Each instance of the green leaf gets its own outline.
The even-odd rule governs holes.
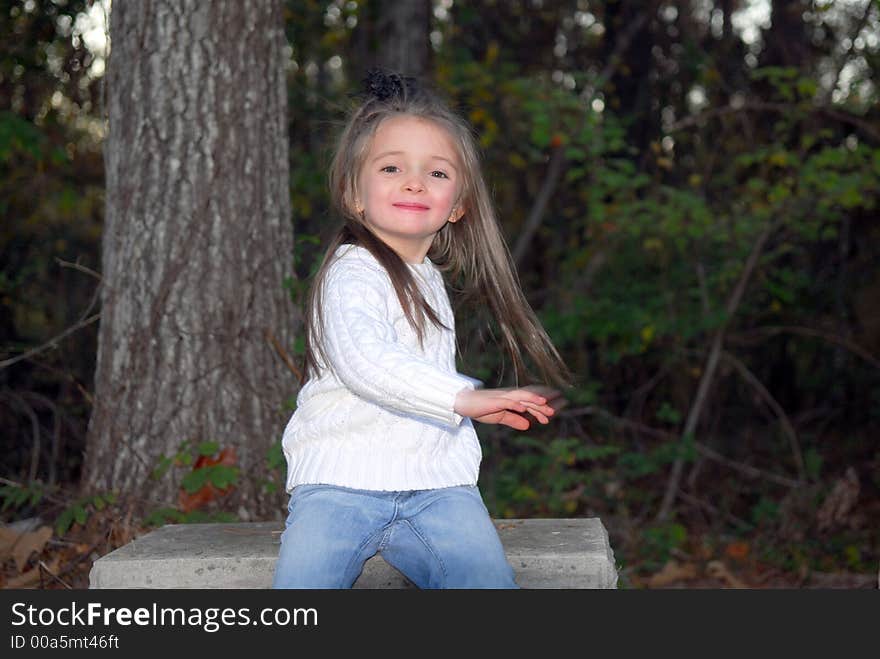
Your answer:
[[[283,448],[281,442],[276,442],[268,449],[266,457],[267,465],[270,470],[276,470],[286,465],[286,459],[283,452]]]
[[[62,536],[69,530],[74,518],[74,512],[72,508],[67,508],[60,514],[56,520],[56,535]]]
[[[232,467],[225,465],[216,465],[209,469],[209,476],[211,483],[221,490],[226,488],[237,480],[238,472],[237,467]]]
[[[182,486],[188,493],[192,494],[198,491],[205,485],[208,475],[209,469],[205,468],[201,468],[188,473],[182,480]]]
[[[823,458],[819,452],[814,448],[811,447],[804,452],[804,461],[806,473],[810,479],[818,479],[821,473]]]
[[[579,448],[576,452],[578,458],[584,460],[593,461],[597,461],[607,457],[619,454],[622,451],[621,447],[609,445],[597,445],[595,446],[586,446]]]
[[[658,420],[667,422],[671,424],[678,424],[681,420],[682,416],[668,401],[664,401],[656,413],[656,416]]]
[[[172,508],[160,508],[149,514],[144,520],[144,524],[147,526],[162,526],[170,521],[179,523],[183,522],[184,517],[182,513]]]
[[[197,450],[199,455],[208,457],[213,455],[218,452],[219,448],[219,444],[216,442],[204,442],[199,444]]]
[[[155,480],[159,480],[165,475],[172,464],[172,459],[163,455],[159,460],[159,465],[155,468],[151,474],[151,478]]]

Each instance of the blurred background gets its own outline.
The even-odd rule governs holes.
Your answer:
[[[521,433],[479,425],[484,451],[480,488],[495,518],[599,516],[609,531],[624,587],[877,587],[880,510],[880,270],[880,116],[876,73],[880,62],[880,3],[873,0],[347,0],[284,0],[283,5],[294,275],[286,288],[298,308],[332,227],[325,178],[331,144],[365,72],[373,64],[408,70],[434,82],[474,126],[484,154],[484,170],[527,296],[576,377],[568,408],[549,426]],[[110,50],[110,0],[1,0],[0,5],[0,397],[2,522],[20,532],[53,531],[23,557],[2,544],[4,586],[81,587],[90,561],[160,522],[258,518],[223,498],[241,476],[216,442],[183,447],[163,467],[181,472],[188,496],[161,506],[128,508],[111,492],[93,492],[80,480],[94,393],[105,180],[103,149],[107,128],[105,69]],[[460,370],[492,384],[506,383],[510,371],[473,316],[459,314]],[[271,492],[281,492],[283,461],[275,445],[257,475]],[[301,357],[301,336],[288,349]]]

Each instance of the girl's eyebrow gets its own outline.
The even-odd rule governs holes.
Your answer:
[[[388,156],[404,155],[403,151],[396,150],[394,151],[387,151],[379,154],[372,159],[372,163]],[[436,160],[441,160],[447,163],[453,169],[457,171],[457,168],[453,162],[447,158],[437,155],[433,155],[429,158]]]

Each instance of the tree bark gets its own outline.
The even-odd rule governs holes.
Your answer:
[[[804,12],[809,11],[812,3],[807,0],[771,0],[771,25],[764,33],[763,38],[765,47],[759,58],[760,66],[772,66],[793,67],[802,70],[809,70],[810,65],[815,59],[815,54],[812,50],[807,32],[807,27],[803,17]]]
[[[287,111],[283,47],[285,43],[281,0],[262,0],[258,2],[154,0],[150,2],[114,2],[110,18],[112,47],[107,76],[109,131],[105,144],[106,214],[103,241],[103,288],[95,387],[95,404],[89,426],[83,484],[88,489],[133,494],[166,504],[176,500],[182,470],[173,470],[159,481],[149,478],[162,456],[173,456],[183,442],[213,441],[236,450],[240,476],[232,501],[250,512],[263,512],[256,475],[264,472],[266,450],[279,440],[287,415],[283,404],[295,391],[295,379],[272,349],[271,338],[283,346],[292,345],[292,303],[282,284],[292,273],[293,230],[290,220]]]
[[[381,15],[378,24],[377,45],[378,62],[380,66],[409,75],[424,77],[429,70],[430,46],[430,28],[431,0],[381,0]]]
[[[626,45],[625,51],[620,56],[620,65],[613,70],[605,91],[609,106],[617,115],[633,118],[628,128],[627,143],[644,158],[650,153],[649,144],[660,132],[659,108],[653,107],[655,94],[651,84],[655,63],[652,51],[656,41],[653,22],[656,16],[657,3],[629,0],[616,0],[605,3],[605,25],[607,32],[604,41],[603,60],[607,61],[622,43]],[[640,22],[640,26],[631,37],[627,37],[634,22]]]
[[[432,5],[431,0],[368,0],[360,4],[358,25],[353,36],[353,55],[351,72],[356,80],[361,79],[369,68],[377,67],[421,78],[427,78],[431,67],[431,52],[430,37]]]

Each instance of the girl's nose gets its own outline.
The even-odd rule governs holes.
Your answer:
[[[405,189],[413,192],[417,191],[421,191],[424,189],[424,185],[420,178],[416,176],[410,176],[406,181],[404,185]]]

